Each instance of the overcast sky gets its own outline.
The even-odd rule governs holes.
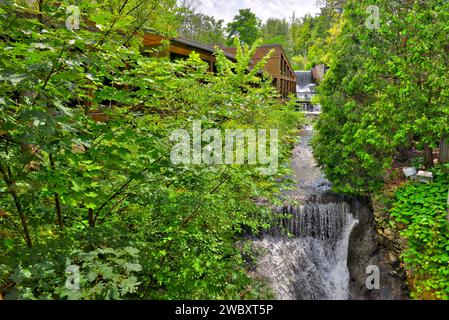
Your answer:
[[[271,17],[289,19],[294,12],[297,17],[301,17],[308,13],[314,15],[320,11],[316,4],[316,0],[196,0],[197,7],[202,13],[213,16],[219,19],[223,19],[227,23],[232,21],[233,17],[237,14],[239,9],[244,9],[249,8],[263,21]]]

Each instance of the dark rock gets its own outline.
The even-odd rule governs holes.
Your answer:
[[[398,268],[400,265],[400,261],[398,255],[397,256],[396,252],[390,250],[388,253],[388,257],[389,263],[393,268]]]
[[[377,242],[379,246],[384,247],[388,246],[388,241],[384,236],[377,234],[375,235],[376,241]]]
[[[360,300],[400,300],[407,299],[406,285],[397,272],[393,275],[389,273],[391,270],[390,262],[394,262],[395,266],[399,266],[399,258],[396,262],[397,254],[391,261],[387,250],[382,247],[388,248],[389,244],[389,240],[377,234],[375,226],[375,221],[370,199],[360,199],[354,198],[345,201],[351,204],[351,210],[359,221],[358,225],[355,226],[351,234],[348,252],[348,267],[351,277],[350,285],[351,299]],[[366,273],[368,266],[376,266],[379,268],[380,282],[380,288],[369,290],[366,285],[367,277],[371,275]]]

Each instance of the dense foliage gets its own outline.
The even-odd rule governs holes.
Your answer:
[[[290,43],[288,51],[294,65],[297,70],[308,70],[315,65],[324,63],[328,64],[328,48],[331,43],[332,37],[332,29],[340,17],[345,0],[324,0],[320,2],[322,6],[319,14],[315,16],[308,15],[298,18],[294,16],[291,18],[289,35]]]
[[[178,15],[179,16],[180,26],[178,30],[179,36],[192,40],[207,44],[214,44],[225,43],[224,26],[224,21],[215,19],[215,18],[196,11],[195,8],[185,6],[180,8]]]
[[[240,9],[239,14],[235,16],[233,21],[228,24],[227,28],[227,32],[228,44],[232,44],[235,37],[239,37],[240,41],[243,43],[251,45],[255,43],[259,38],[261,34],[261,22],[253,12],[249,9]]]
[[[384,178],[394,159],[403,157],[404,153],[406,160],[408,150],[414,148],[423,153],[427,168],[433,165],[432,150],[448,132],[448,120],[449,86],[448,75],[449,50],[446,33],[449,28],[449,2],[433,1],[375,1],[349,1],[344,8],[344,12],[332,29],[328,57],[330,69],[319,91],[324,113],[317,124],[318,132],[315,142],[315,156],[334,186],[335,190],[360,194],[372,193],[382,187]],[[379,28],[368,27],[373,18],[371,13],[365,9],[372,3],[379,7]]]
[[[0,6],[0,194],[0,290],[10,298],[41,299],[68,298],[164,298],[248,298],[261,297],[256,283],[248,277],[242,256],[246,250],[240,236],[249,231],[256,233],[266,226],[270,203],[275,203],[279,189],[285,187],[279,179],[287,170],[285,166],[300,118],[290,106],[279,102],[276,90],[256,73],[265,61],[248,72],[250,60],[255,48],[239,47],[236,64],[217,54],[217,74],[207,73],[208,67],[195,53],[188,59],[175,62],[151,57],[141,53],[142,28],[173,31],[177,18],[173,1],[115,1],[80,2],[81,21],[79,30],[68,30],[65,26],[67,1],[40,1],[39,14],[7,3]],[[174,129],[184,128],[190,132],[195,119],[202,121],[203,128],[279,128],[279,171],[274,176],[262,176],[255,165],[175,165],[169,160],[173,143],[169,136]],[[69,289],[65,285],[72,266],[79,267],[81,290]]]
[[[437,174],[435,181],[431,184],[408,183],[400,188],[396,193],[393,207],[390,212],[394,225],[401,230],[400,234],[407,240],[407,247],[402,256],[408,274],[409,282],[413,289],[411,297],[424,299],[435,298],[449,300],[449,223],[447,219],[447,202],[449,179],[446,166],[446,170],[441,170]]]

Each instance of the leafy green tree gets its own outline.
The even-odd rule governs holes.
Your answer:
[[[223,43],[225,42],[225,33],[224,35],[225,28],[223,25],[223,20],[216,20],[215,18],[196,12],[192,9],[182,8],[180,11],[180,15],[181,23],[179,31],[179,35],[182,37],[204,43],[208,44]]]
[[[297,67],[301,66],[302,68],[309,69],[315,65],[323,63],[327,65],[328,61],[329,46],[333,41],[333,36],[334,30],[332,30],[338,23],[340,16],[343,11],[343,7],[347,0],[327,0],[325,1],[318,1],[318,4],[321,5],[320,13],[314,17],[307,15],[298,18],[294,15],[291,17],[290,26],[291,55],[293,60],[302,61]]]
[[[228,46],[232,44],[234,40],[233,39],[237,37],[239,38],[241,42],[246,44],[251,45],[256,42],[256,40],[260,38],[261,34],[261,22],[253,12],[249,9],[240,9],[239,14],[234,17],[233,21],[228,24],[227,29],[228,34],[227,38],[228,42]]]
[[[289,185],[278,181],[287,173],[284,165],[274,176],[261,176],[257,166],[247,164],[227,166],[213,165],[175,165],[169,159],[174,142],[169,139],[173,131],[182,128],[191,133],[192,119],[202,119],[203,129],[280,128],[279,163],[286,164],[301,119],[291,106],[279,102],[277,93],[268,80],[256,74],[266,60],[262,60],[255,69],[247,71],[258,42],[251,47],[238,45],[237,62],[231,62],[221,53],[217,54],[217,74],[208,73],[208,65],[195,53],[188,59],[175,62],[148,56],[141,51],[143,28],[162,28],[160,32],[177,29],[177,9],[173,1],[124,1],[80,2],[80,29],[69,30],[65,25],[67,7],[71,2],[46,2],[36,11],[7,4],[0,5],[0,185],[0,290],[11,298],[32,299],[176,299],[251,298],[268,296],[262,286],[248,275],[243,256],[251,253],[241,235],[249,230],[255,234],[266,228],[271,211],[268,203],[276,203],[280,189]],[[66,288],[67,270],[74,266],[79,268],[81,291]],[[154,19],[144,20],[150,11]]]
[[[312,23],[314,18],[309,15],[299,19],[294,16],[292,18],[290,30],[290,33],[292,41],[292,47],[294,55],[306,57],[308,49],[310,45],[313,40],[311,34]]]
[[[275,37],[283,37],[288,38],[289,29],[289,25],[287,21],[285,19],[269,18],[261,27],[263,39],[267,39]]]
[[[447,65],[448,53],[443,34],[448,25],[447,13],[448,3],[411,1],[405,5],[394,1],[377,2],[381,13],[380,29],[366,28],[366,22],[370,14],[365,11],[370,1],[351,1],[345,6],[341,21],[335,26],[335,41],[331,44],[328,59],[331,68],[320,88],[320,98],[324,112],[317,125],[318,131],[315,143],[316,158],[334,184],[336,190],[355,193],[370,193],[381,187],[386,173],[400,149],[414,147],[423,151],[429,167],[433,164],[431,149],[447,131],[447,126],[441,124],[447,121]]]
[[[261,27],[261,34],[264,45],[273,44],[278,44],[282,45],[287,55],[290,55],[291,51],[290,49],[291,47],[289,39],[289,26],[288,22],[284,19],[269,18]]]

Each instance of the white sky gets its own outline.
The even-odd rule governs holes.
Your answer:
[[[309,13],[313,15],[319,12],[319,8],[316,3],[316,0],[196,0],[195,2],[200,12],[223,20],[227,23],[233,20],[233,17],[238,14],[238,9],[243,9],[250,8],[262,21],[266,21],[269,17],[280,18],[284,18],[288,20],[295,13],[296,17],[301,17]]]

